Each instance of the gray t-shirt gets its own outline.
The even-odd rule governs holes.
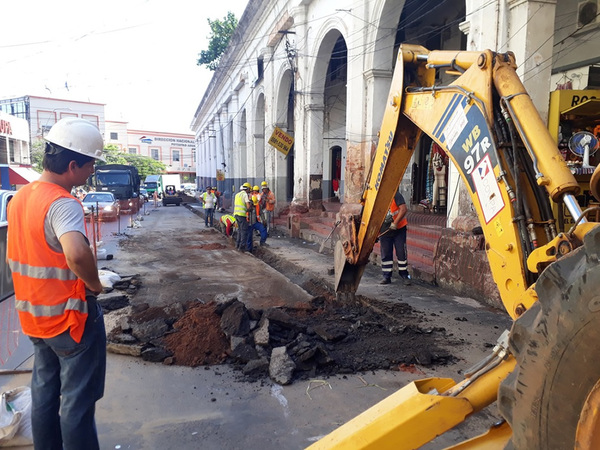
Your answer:
[[[59,239],[63,234],[73,231],[78,231],[82,233],[84,237],[86,236],[84,220],[84,212],[78,200],[70,198],[60,198],[52,203],[46,216],[44,227],[46,240],[50,247],[58,252],[62,252],[62,248]]]

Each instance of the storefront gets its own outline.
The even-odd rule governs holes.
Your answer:
[[[28,121],[2,112],[0,112],[0,183],[2,189],[11,190],[15,190],[24,185],[39,178],[39,174],[32,169],[30,163],[29,130],[29,126]]]

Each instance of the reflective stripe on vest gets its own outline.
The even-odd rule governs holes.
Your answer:
[[[395,199],[393,199],[390,208],[391,213],[394,218],[399,212],[399,206],[396,204]],[[400,222],[397,226],[397,228],[402,228],[406,226],[408,222],[406,216],[400,221]]]
[[[17,310],[23,331],[26,335],[41,338],[50,338],[69,330],[71,337],[77,342],[81,341],[87,317],[88,307],[84,282],[69,268],[64,253],[52,249],[47,243],[44,226],[47,214],[53,202],[61,198],[70,198],[76,200],[64,188],[52,183],[36,181],[24,186],[13,198],[8,206],[8,221],[7,258],[12,270]],[[34,208],[27,205],[37,205]]]
[[[37,317],[49,317],[62,315],[67,310],[88,314],[88,303],[75,298],[69,298],[65,303],[56,305],[33,305],[31,302],[23,300],[15,299],[15,308],[19,311],[26,312]]]
[[[246,202],[244,200],[244,194],[247,194],[243,191],[241,191],[236,194],[235,198],[234,209],[234,215],[237,216],[246,216],[247,208]]]
[[[54,279],[67,281],[68,280],[76,280],[77,276],[69,269],[64,269],[56,267],[36,267],[16,261],[10,260],[9,265],[13,274],[17,273],[30,278],[45,279]]]

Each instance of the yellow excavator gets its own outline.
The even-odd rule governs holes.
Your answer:
[[[590,219],[597,216],[598,207],[582,209],[576,197],[581,189],[516,73],[515,56],[511,53],[460,51],[430,51],[420,46],[402,45],[399,51],[377,146],[360,204],[344,206],[340,214],[339,237],[335,247],[336,290],[341,297],[354,295],[386,214],[422,133],[426,134],[444,150],[458,170],[471,198],[484,232],[488,259],[506,311],[514,320],[511,330],[502,334],[490,355],[467,372],[463,381],[434,377],[412,382],[312,445],[310,449],[417,449],[496,401],[503,419],[485,433],[452,447],[460,449],[600,449],[600,225]],[[556,229],[551,202],[563,204],[575,221],[572,227],[562,232]],[[458,76],[449,85],[436,85],[436,71],[445,70]],[[596,199],[600,199],[600,168],[595,168],[589,187]]]

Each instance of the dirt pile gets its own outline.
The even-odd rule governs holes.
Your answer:
[[[178,304],[163,308],[137,305],[109,335],[110,349],[119,353],[136,354],[149,361],[190,366],[232,363],[246,380],[257,380],[269,377],[280,384],[288,384],[296,380],[342,373],[346,374],[379,369],[397,370],[415,364],[426,366],[447,363],[454,357],[439,345],[445,341],[445,329],[420,327],[422,320],[406,303],[382,304],[369,300],[368,306],[359,301],[350,305],[316,296],[305,308],[272,308],[264,310],[249,309],[235,298],[219,302],[190,302],[185,305]]]

